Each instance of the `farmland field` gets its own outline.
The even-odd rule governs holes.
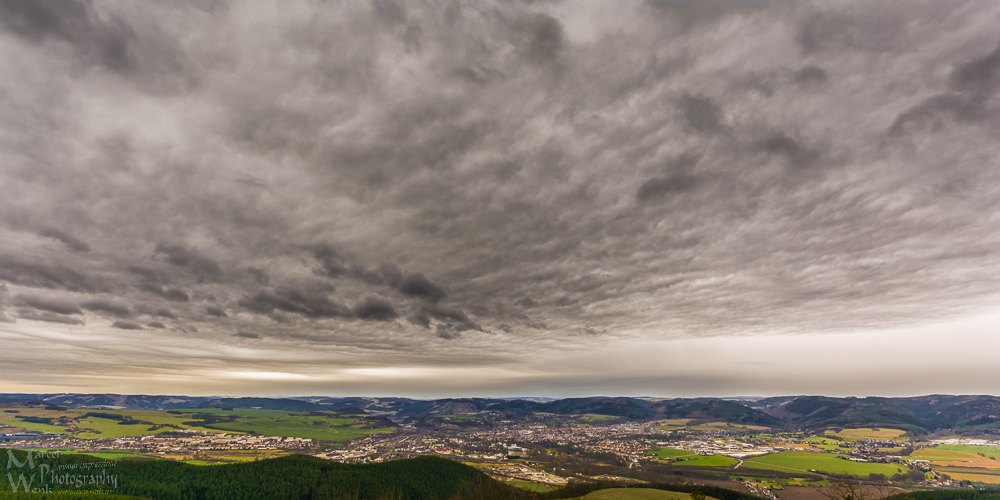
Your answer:
[[[862,439],[892,439],[902,436],[906,431],[897,429],[885,428],[857,428],[853,429],[845,429],[836,433],[837,436],[844,440],[855,441]]]
[[[968,473],[946,472],[954,480],[965,480],[974,482],[978,482],[996,485],[1000,485],[1000,475],[990,474],[978,474]]]
[[[814,470],[829,474],[842,474],[861,475],[866,476],[872,473],[878,473],[891,476],[897,473],[897,466],[892,464],[864,463],[854,462],[837,458],[837,456],[832,454],[794,451],[788,451],[775,454],[746,459],[743,467],[750,469],[761,469],[788,472],[807,472]]]
[[[996,446],[985,446],[963,445],[940,445],[935,448],[937,449],[962,452],[974,454],[982,453],[988,457],[992,457],[1000,461],[1000,447]]]
[[[650,456],[655,456],[658,458],[665,458],[680,457],[691,456],[695,454],[692,451],[669,448],[659,448],[661,449],[647,451],[643,454]]]
[[[164,410],[124,410],[48,409],[36,407],[16,407],[12,413],[0,412],[0,425],[4,425],[8,432],[18,429],[37,432],[66,433],[82,439],[99,439],[133,437],[181,429],[191,429],[219,433],[256,433],[260,435],[305,438],[320,440],[344,441],[377,433],[394,432],[394,429],[385,427],[372,428],[377,422],[351,416],[336,416],[328,412],[305,413],[280,410],[242,409],[225,410],[217,408]]]
[[[737,464],[738,460],[729,457],[721,456],[701,456],[698,458],[689,459],[683,458],[673,463],[676,465],[683,466],[726,467],[731,467]]]
[[[557,488],[544,484],[527,481],[520,481],[515,480],[511,481],[504,481],[506,484],[531,491],[538,492],[547,492]]]
[[[923,449],[914,451],[909,458],[923,460],[929,460],[933,465],[941,467],[971,467],[987,469],[1000,469],[1000,461],[977,455],[975,451],[960,451],[939,446],[940,447]],[[968,446],[963,448],[981,448]]]
[[[668,491],[646,488],[609,488],[595,491],[584,496],[578,498],[582,500],[690,500],[690,494],[686,493]],[[707,497],[707,500],[716,500],[711,497]]]

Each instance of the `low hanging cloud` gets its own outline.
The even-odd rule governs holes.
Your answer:
[[[206,313],[211,316],[222,318],[228,317],[228,315],[224,309],[220,307],[216,306],[207,306],[206,309]]]
[[[127,318],[131,317],[133,313],[129,307],[123,304],[103,299],[95,299],[82,302],[79,306],[86,310],[123,318]]]
[[[238,301],[238,305],[251,311],[262,314],[270,314],[277,310],[294,313],[313,318],[326,318],[351,317],[354,313],[345,306],[330,299],[327,293],[320,291],[312,291],[293,289],[280,289],[276,291],[262,290],[252,296],[246,297]]]
[[[353,308],[354,314],[359,318],[368,320],[389,321],[398,317],[399,315],[391,301],[383,297],[376,295],[368,295],[361,298]]]
[[[432,303],[436,303],[447,297],[448,295],[444,288],[431,280],[421,273],[409,273],[401,281],[398,286],[399,291],[408,296],[420,298]]]
[[[55,239],[65,244],[71,251],[85,253],[91,251],[90,246],[70,234],[60,230],[52,228],[47,228],[39,232],[39,235],[46,237]]]
[[[126,330],[144,330],[144,328],[138,323],[132,321],[122,320],[118,320],[113,322],[111,326],[115,328]]]
[[[31,295],[22,295],[17,297],[15,304],[30,307],[35,309],[64,315],[79,314],[84,314],[78,305],[66,300],[45,298]]]
[[[218,279],[222,276],[223,272],[219,263],[214,260],[203,255],[196,249],[192,249],[179,245],[171,245],[163,243],[159,243],[156,247],[156,254],[165,256],[167,262],[174,265],[188,270],[200,278],[213,280]]]

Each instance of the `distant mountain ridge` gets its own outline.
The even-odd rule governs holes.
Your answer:
[[[1000,397],[968,395],[930,395],[915,397],[895,398],[877,397],[855,398],[836,398],[821,396],[807,396],[768,398],[749,403],[754,408],[796,427],[889,427],[903,429],[918,433],[925,433],[940,429],[951,429],[958,432],[971,431],[1000,434]]]
[[[602,415],[634,420],[681,419],[728,422],[733,424],[799,428],[858,427],[893,427],[923,434],[939,429],[1000,434],[1000,397],[967,395],[934,395],[898,398],[875,397],[857,398],[840,398],[821,396],[786,396],[749,400],[732,400],[712,398],[672,399],[621,397],[495,399],[491,398],[452,398],[425,400],[396,397],[351,397],[239,398],[103,394],[41,394],[13,393],[0,395],[0,401],[32,401],[68,407],[109,407],[143,410],[189,408],[258,408],[294,411],[344,411],[394,417],[450,415],[490,412],[506,418],[518,418],[540,413],[563,415]]]

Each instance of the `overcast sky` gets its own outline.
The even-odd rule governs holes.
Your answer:
[[[542,396],[620,395],[697,396],[796,394],[911,395],[936,392],[1000,394],[1000,172],[1000,2],[984,1],[818,1],[718,0],[602,1],[135,1],[0,0],[0,390],[6,392],[97,392],[263,395]]]

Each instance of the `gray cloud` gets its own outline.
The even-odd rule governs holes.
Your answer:
[[[132,317],[132,310],[127,306],[119,303],[104,299],[94,299],[83,302],[80,305],[83,309],[96,312],[103,313],[107,315],[125,318]]]
[[[52,238],[64,243],[69,249],[75,252],[88,252],[92,249],[86,243],[63,231],[52,228],[48,228],[38,232],[42,236]]]
[[[178,288],[166,288],[150,283],[140,284],[138,289],[152,293],[170,301],[181,302],[187,302],[191,299],[186,292]]]
[[[252,296],[238,300],[240,306],[257,313],[270,314],[276,310],[301,314],[308,317],[319,318],[349,317],[353,315],[352,311],[345,306],[330,299],[327,293],[323,291],[312,291],[293,289],[280,289],[276,291],[263,290]]]
[[[109,291],[110,287],[101,280],[57,262],[47,262],[36,259],[24,259],[7,255],[0,255],[0,279],[15,284],[35,288],[60,289],[76,292],[90,292]]]
[[[252,275],[257,283],[261,285],[265,286],[269,285],[270,279],[268,274],[265,269],[261,268],[256,268],[251,266],[247,268],[247,272]]]
[[[211,316],[223,318],[228,317],[228,315],[224,309],[220,307],[216,306],[208,306],[206,309],[206,313]]]
[[[143,326],[133,321],[121,320],[117,320],[112,323],[112,327],[125,330],[143,330]]]
[[[589,2],[490,2],[443,5],[385,1],[337,5],[291,0],[277,18],[240,3],[166,2],[135,9],[102,0],[0,1],[0,64],[20,70],[0,77],[0,281],[9,286],[0,308],[14,330],[35,319],[115,339],[135,336],[84,315],[129,319],[143,329],[169,325],[172,336],[148,341],[196,344],[221,372],[264,358],[246,351],[248,335],[266,339],[276,358],[302,360],[316,353],[345,366],[450,366],[471,360],[559,359],[565,346],[597,353],[619,342],[785,334],[815,336],[854,331],[871,332],[974,314],[991,307],[999,296],[996,211],[999,41],[989,22],[1000,7],[984,0],[915,3],[899,10],[860,1],[795,3],[667,0],[608,7]],[[149,366],[179,371],[189,360],[152,359]]]
[[[382,321],[389,321],[398,317],[398,313],[390,300],[377,295],[367,295],[359,300],[353,309],[354,314],[361,319],[368,319]]]
[[[29,295],[20,295],[15,302],[17,305],[30,307],[36,309],[64,315],[75,314],[83,314],[83,311],[75,304],[66,300],[52,299]]]
[[[156,253],[165,255],[167,262],[176,266],[188,269],[202,280],[209,279],[218,279],[222,274],[222,270],[220,264],[214,260],[204,256],[196,249],[191,249],[178,245],[171,245],[160,243],[156,245]]]
[[[164,329],[167,327],[161,322],[157,321],[153,321],[149,323],[148,322],[147,326],[157,329]]]
[[[82,319],[56,313],[23,309],[19,309],[16,316],[20,319],[72,325],[83,325],[86,323]]]
[[[445,289],[431,280],[421,273],[412,273],[406,275],[401,281],[399,285],[399,290],[405,295],[421,298],[430,302],[436,303],[448,296]]]

